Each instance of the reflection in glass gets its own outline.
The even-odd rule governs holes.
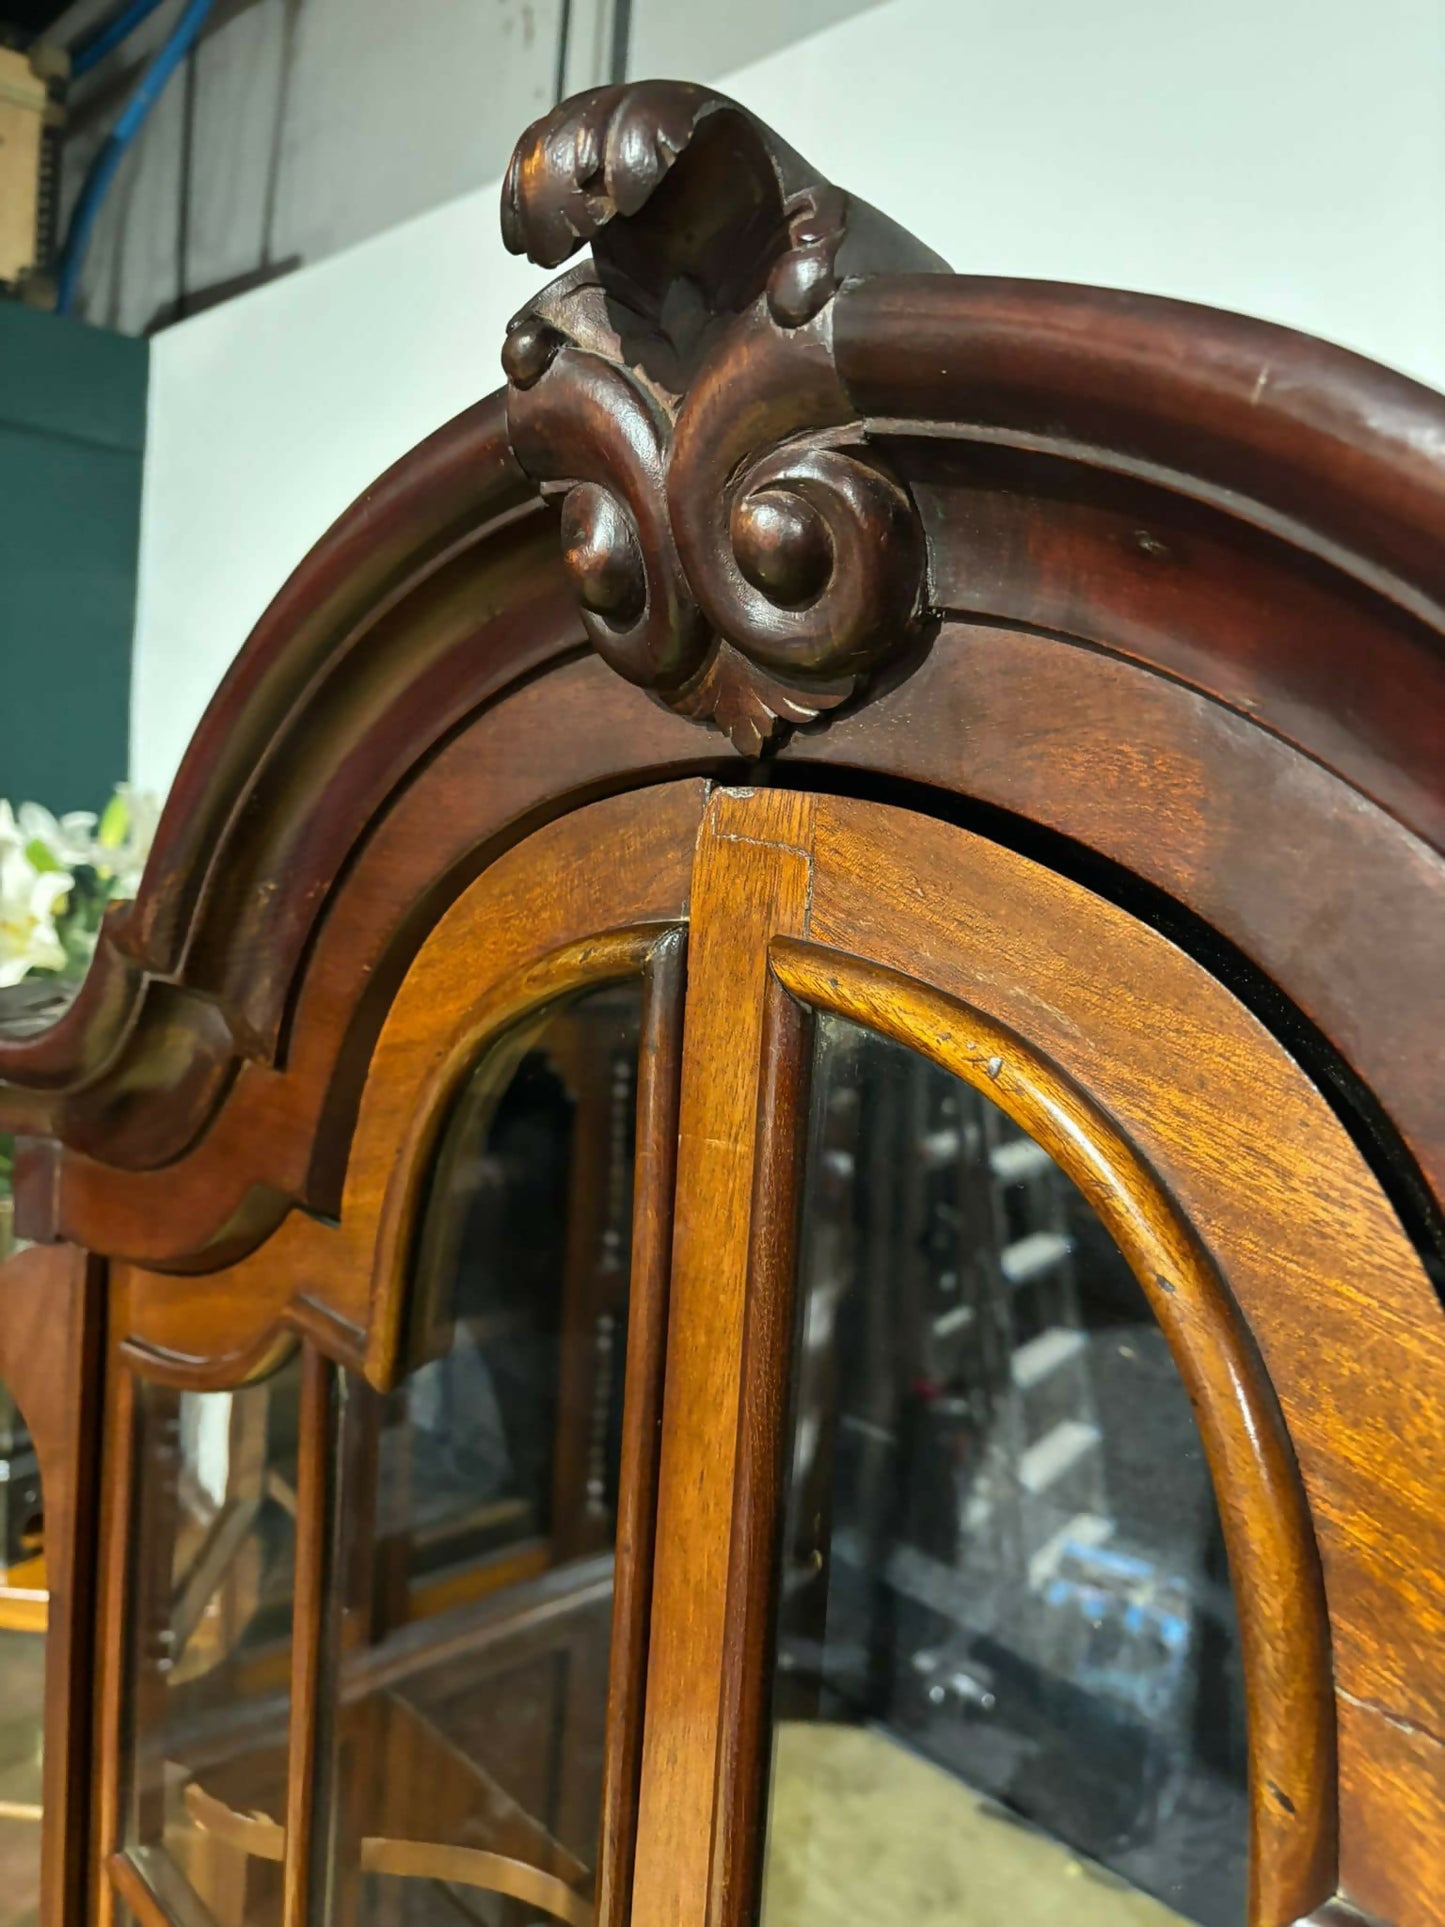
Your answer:
[[[16,1403],[0,1385],[0,1927],[29,1927],[39,1913],[44,1671],[48,1596],[38,1458]],[[3,1254],[3,1232],[0,1228],[0,1258]]]
[[[1236,1623],[1214,1495],[1186,1394],[1139,1285],[1088,1204],[1044,1151],[971,1087],[902,1048],[833,1016],[818,1019],[774,1703],[775,1736],[763,1927],[822,1920],[983,1927],[1188,1920],[1228,1927],[1243,1921],[1247,1831],[1242,1681]]]
[[[130,1643],[130,1741],[126,1841],[160,1897],[183,1915],[200,1903],[221,1927],[263,1927],[280,1920],[292,1599],[294,1580],[299,1359],[270,1377],[230,1392],[185,1393],[148,1383],[139,1387],[137,1510]]]
[[[315,1873],[319,1919],[371,1927],[454,1927],[459,1920],[514,1927],[551,1917],[584,1926],[591,1919],[599,1822],[628,1287],[639,989],[613,986],[546,1013],[490,1051],[460,1096],[438,1152],[414,1268],[410,1374],[389,1398],[346,1380],[339,1416],[340,1497],[327,1628]]]

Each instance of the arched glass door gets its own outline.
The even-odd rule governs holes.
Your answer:
[[[123,1264],[112,1271],[109,1622],[120,1636],[100,1653],[106,1745],[98,1818],[114,1918],[218,1927],[424,1927],[461,1918],[488,1927],[625,1919],[635,1828],[686,936],[682,914],[701,798],[696,784],[663,798],[583,809],[484,871],[422,944],[371,1056],[336,1221],[298,1213],[235,1266],[192,1283]],[[604,876],[589,859],[610,837],[615,859]]]
[[[309,1804],[308,1918],[352,1927],[544,1918],[590,1927],[597,1900],[628,1334],[642,977],[546,1003],[485,1047],[452,1101],[430,1163],[411,1260],[400,1382],[387,1394],[295,1350],[278,1369],[231,1389],[189,1390],[142,1379],[137,1391],[138,1480],[130,1622],[127,1856],[163,1905],[224,1927],[279,1927],[287,1917],[285,1866],[298,1780]],[[296,1749],[294,1645],[315,1651],[311,1740]],[[298,1533],[319,1518],[321,1597],[308,1587],[297,1627]],[[325,1437],[304,1443],[324,1407]]]
[[[323,1644],[314,1917],[364,1927],[547,1919],[587,1927],[596,1916],[627,1344],[641,981],[631,980],[543,1010],[485,1053],[455,1103],[434,1162],[416,1254],[406,1376],[387,1397],[348,1377],[338,1400],[335,1536]]]
[[[1402,1610],[1313,1495],[1335,1475],[1321,1386],[1356,1370],[1359,1293],[1430,1295],[1418,1258],[1337,1117],[1268,1030],[1197,962],[1111,903],[1001,846],[922,815],[849,799],[772,790],[713,792],[694,863],[668,1365],[633,1927],[789,1927],[809,1921],[1246,1923],[1258,1927],[1309,1916],[1336,1892],[1341,1785],[1365,1755],[1337,1689],[1341,1629],[1360,1640],[1363,1583],[1376,1613]]]
[[[173,1918],[249,1927],[308,1920],[365,1927],[474,1920],[488,1927],[545,1919],[586,1927],[596,1918],[602,1855],[615,1890],[626,1882],[640,1681],[626,1654],[644,1634],[645,1565],[629,1564],[619,1615],[614,1553],[624,1508],[651,1513],[645,1463],[624,1466],[624,1398],[647,1397],[661,1325],[658,1275],[636,1318],[631,1284],[640,1055],[677,1023],[675,941],[643,973],[556,997],[484,1044],[452,1098],[428,1161],[410,1255],[396,1385],[383,1393],[303,1342],[278,1366],[234,1386],[198,1390],[138,1377],[122,1847],[129,1874]],[[648,1084],[668,1109],[665,1066]]]

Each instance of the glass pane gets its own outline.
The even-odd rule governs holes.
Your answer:
[[[37,1919],[39,1900],[45,1638],[48,1604],[41,1489],[37,1456],[16,1403],[0,1385],[0,1927],[27,1927]],[[0,1258],[3,1262],[4,1232],[0,1224]]]
[[[765,1927],[817,1921],[1019,1927],[1189,1921],[1236,1927],[1244,1920],[1247,1831],[1243,1686],[1235,1615],[1214,1495],[1187,1396],[1140,1287],[1089,1205],[1044,1151],[974,1089],[901,1047],[837,1018],[818,1019],[774,1704],[774,1749],[763,1911]]]
[[[162,1899],[174,1898],[173,1912],[194,1913],[196,1900],[223,1927],[261,1927],[280,1920],[292,1602],[294,1583],[299,1358],[271,1377],[235,1390],[192,1394],[146,1383],[139,1388],[136,1542],[133,1556],[129,1710],[130,1742],[126,1843]]]
[[[628,1292],[639,987],[626,984],[550,1010],[489,1052],[462,1093],[439,1148],[414,1269],[410,1376],[386,1399],[353,1379],[343,1389],[339,1435],[340,1489],[323,1695],[326,1724],[317,1829],[318,1919],[380,1927],[454,1927],[458,1919],[511,1927],[549,1918],[590,1921],[599,1820]]]

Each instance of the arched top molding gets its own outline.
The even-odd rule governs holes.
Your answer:
[[[507,384],[404,456],[339,519],[280,590],[217,693],[177,777],[138,901],[109,917],[92,970],[69,1009],[45,1028],[0,1027],[0,1126],[59,1145],[23,1157],[21,1214],[51,1224],[65,1169],[151,1171],[185,1162],[220,1112],[291,1073],[297,1016],[348,889],[465,736],[508,707],[527,731],[536,780],[479,762],[475,834],[427,864],[414,834],[403,855],[416,871],[381,947],[355,956],[357,1008],[400,971],[424,928],[499,846],[584,797],[692,772],[853,767],[943,786],[1051,824],[1131,867],[1137,860],[1066,771],[1068,809],[1040,796],[1057,717],[1028,716],[1025,658],[1076,701],[1090,663],[1130,795],[1155,844],[1179,807],[1150,718],[1172,704],[1170,730],[1211,773],[1190,808],[1209,812],[1236,779],[1353,837],[1365,821],[1373,871],[1387,849],[1416,886],[1445,840],[1445,398],[1359,357],[1268,324],[1152,297],[953,274],[925,246],[821,174],[732,101],[681,82],[598,89],[561,106],[522,136],[503,190],[504,240],[547,267],[591,246],[514,319],[503,350]],[[1308,967],[1300,921],[1252,953],[1393,1106],[1390,1071],[1293,982]],[[1152,873],[1141,869],[1241,942],[1183,857]],[[1433,1113],[1404,1134],[1445,1160],[1445,1124]]]

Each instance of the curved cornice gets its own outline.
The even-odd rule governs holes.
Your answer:
[[[838,370],[857,415],[879,433],[887,422],[948,436],[1004,442],[1158,482],[1281,537],[1390,599],[1437,631],[1445,625],[1445,396],[1360,355],[1265,321],[1161,297],[1033,280],[902,275],[859,283],[836,308],[834,346]]]
[[[0,1123],[126,1170],[164,1167],[195,1143],[247,1063],[285,1070],[288,1026],[319,925],[356,854],[419,769],[480,711],[592,648],[648,699],[699,722],[693,768],[742,750],[844,760],[857,709],[913,673],[947,611],[1072,634],[1186,681],[1288,741],[1438,843],[1444,818],[1445,398],[1339,349],[1272,326],[1152,297],[953,275],[899,228],[827,181],[735,104],[704,89],[654,83],[580,96],[525,135],[505,190],[507,242],[554,263],[586,239],[594,250],[517,317],[505,348],[510,387],[469,409],[398,462],[322,537],[267,610],[211,704],[176,779],[138,901],[108,917],[91,974],[51,1028],[0,1034]],[[1108,600],[1086,607],[1097,573],[1086,555],[1043,615],[1038,529],[980,520],[974,481],[1002,452],[1024,464],[995,493],[1030,507],[1045,465],[1085,488],[1107,470],[1149,501],[1192,504],[1251,543],[1247,593],[1266,613],[1242,644],[1212,633],[1206,596],[1188,661],[1167,652],[1169,614],[1121,642]],[[1363,615],[1282,641],[1267,612],[1296,607],[1298,586]],[[1129,521],[1092,541],[1138,540],[1142,570],[1166,544]],[[555,743],[558,797],[567,790],[568,746]],[[641,750],[636,781],[657,773]]]

